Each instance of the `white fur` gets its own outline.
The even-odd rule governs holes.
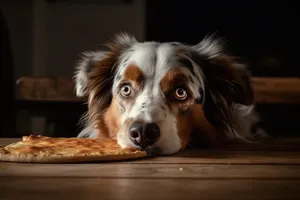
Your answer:
[[[178,151],[181,147],[181,142],[177,133],[176,120],[169,110],[163,110],[161,106],[167,107],[164,97],[160,89],[160,82],[164,75],[168,70],[171,64],[175,64],[169,59],[172,58],[173,50],[171,45],[167,44],[158,45],[157,43],[149,42],[146,43],[133,45],[132,49],[135,50],[129,55],[128,64],[134,64],[139,67],[144,74],[146,79],[143,90],[137,97],[133,106],[127,110],[122,118],[122,125],[127,119],[132,119],[135,121],[142,121],[148,123],[157,123],[160,128],[161,136],[157,142],[151,147],[155,148],[158,147],[161,154],[170,154]],[[118,142],[122,147],[133,146],[132,142],[128,138],[128,130],[121,129],[118,134]],[[119,73],[122,74],[125,70],[127,65],[119,68]],[[117,81],[113,87],[113,88],[117,88]],[[113,94],[117,94],[114,90]]]
[[[206,55],[210,58],[216,57],[222,53],[223,53],[224,48],[223,45],[223,40],[219,39],[220,38],[215,38],[215,34],[211,34],[213,35],[207,36],[199,43],[193,46],[193,48],[197,50],[200,54]]]
[[[258,128],[254,134],[251,132],[252,126],[252,125],[256,124],[259,120],[259,118],[258,114],[254,109],[254,105],[247,106],[239,104],[235,104],[234,114],[235,120],[237,123],[239,127],[237,127],[234,131],[234,136],[239,139],[246,140],[251,143],[251,138],[253,138],[253,136],[264,137],[268,137],[268,136],[264,130],[260,128]],[[235,139],[235,138],[228,134],[227,134],[231,139]]]

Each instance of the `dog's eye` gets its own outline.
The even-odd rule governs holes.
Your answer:
[[[122,86],[120,91],[122,96],[123,96],[127,97],[131,95],[132,89],[130,85],[125,85],[123,86]]]
[[[187,92],[182,88],[177,88],[175,91],[175,95],[176,99],[181,100],[185,100],[187,97]]]

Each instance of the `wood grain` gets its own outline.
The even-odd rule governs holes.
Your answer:
[[[85,101],[85,98],[80,98],[76,97],[75,93],[74,84],[71,77],[22,77],[17,81],[16,88],[16,95],[19,100],[42,101],[59,101],[78,102]],[[255,91],[256,101],[257,103],[286,104],[300,104],[300,78],[280,78],[258,77],[254,77],[252,79]]]
[[[126,199],[137,200],[168,199],[172,200],[183,199],[203,199],[207,200],[236,199],[250,200],[255,199],[300,199],[300,151],[265,151],[258,150],[254,151],[228,150],[199,150],[186,150],[174,155],[119,162],[68,164],[41,164],[19,163],[0,162],[0,199],[6,200],[23,199],[37,200],[44,199],[80,199],[84,200],[95,199]],[[14,139],[0,139],[0,145],[6,145],[21,140],[16,138]],[[286,144],[295,140],[287,140],[280,140]],[[278,137],[274,143],[280,144]]]
[[[1,179],[0,184],[0,199],[6,200],[25,199],[35,200],[72,199],[86,200],[95,199],[103,199],[108,200],[113,199],[118,200],[122,199],[139,200],[151,200],[155,199],[172,200],[193,199],[197,200],[202,199],[208,200],[212,199],[219,200],[221,199],[226,200],[238,199],[247,200],[256,200],[260,199],[267,200],[283,200],[300,199],[300,194],[299,190],[300,180],[259,180],[255,179],[235,180],[218,180],[212,179],[208,180],[196,179],[184,179],[180,180],[166,179],[126,179],[80,178],[12,178],[6,177]]]
[[[187,158],[184,159],[188,162],[182,162],[170,164],[165,157],[165,163],[157,162],[154,158],[150,164],[150,162],[146,164],[134,161],[128,162],[99,163],[63,164],[41,164],[7,163],[1,163],[0,168],[0,177],[52,177],[71,178],[77,177],[104,178],[108,179],[119,178],[130,178],[139,179],[143,178],[162,179],[172,178],[173,180],[178,179],[261,179],[300,179],[300,165],[273,165],[262,165],[254,164],[245,166],[240,164],[207,164],[192,162]]]

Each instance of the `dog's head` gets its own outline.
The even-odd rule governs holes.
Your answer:
[[[92,130],[96,130],[99,136],[114,137],[122,147],[132,146],[162,154],[169,154],[174,153],[185,147],[190,140],[193,131],[201,131],[208,135],[217,128],[224,130],[231,128],[231,108],[236,104],[248,105],[253,103],[253,94],[247,70],[233,59],[222,52],[222,46],[218,40],[208,37],[195,46],[191,46],[175,42],[166,43],[150,42],[139,42],[132,36],[125,34],[120,34],[109,44],[106,50],[84,53],[75,73],[76,91],[78,96],[88,96],[87,128],[90,136]]]

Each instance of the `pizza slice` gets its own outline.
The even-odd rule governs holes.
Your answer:
[[[21,162],[44,163],[58,163],[91,162],[125,160],[146,157],[148,153],[134,148],[121,148],[114,139],[104,139],[76,138],[58,138],[50,137],[29,135],[31,136],[23,136],[22,141],[10,144],[0,149],[0,161]]]

